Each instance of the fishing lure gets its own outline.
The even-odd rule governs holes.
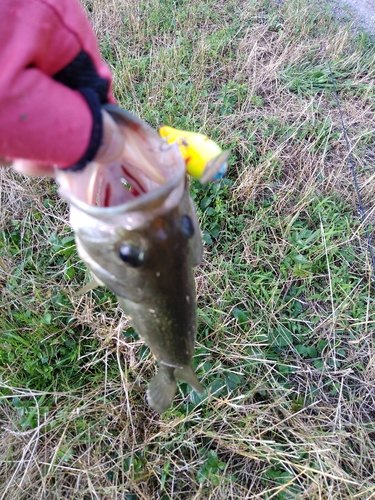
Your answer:
[[[176,143],[185,162],[187,173],[199,180],[203,184],[209,181],[218,180],[224,176],[227,170],[227,162],[230,152],[224,151],[212,140],[202,134],[180,130],[167,126],[162,126],[159,130],[159,134],[170,144]]]

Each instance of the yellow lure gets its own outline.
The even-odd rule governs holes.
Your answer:
[[[213,141],[204,135],[196,133],[179,130],[168,126],[164,126],[159,129],[159,134],[170,144],[176,142],[185,161],[187,172],[195,178],[199,179],[201,183],[205,183],[211,180],[216,180],[221,178],[227,172],[227,160],[229,156],[229,151],[224,151]]]

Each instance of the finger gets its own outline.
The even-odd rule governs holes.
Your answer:
[[[50,165],[46,165],[28,160],[18,159],[13,161],[12,166],[14,170],[25,175],[32,176],[45,176],[54,177],[55,175],[54,167]]]

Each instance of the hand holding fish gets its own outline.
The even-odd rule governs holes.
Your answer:
[[[218,178],[225,172],[228,154],[204,136],[164,127],[160,132],[166,140],[140,119],[116,107],[111,87],[112,74],[100,56],[95,36],[78,0],[56,1],[3,0],[0,21],[0,66],[7,69],[0,82],[0,156],[17,170],[28,175],[54,175],[60,185],[60,193],[70,204],[71,223],[75,233],[78,253],[89,268],[97,285],[106,285],[118,298],[120,304],[139,335],[150,348],[158,363],[158,373],[152,378],[147,391],[148,402],[158,412],[164,412],[174,399],[178,380],[186,382],[199,392],[204,391],[192,367],[196,329],[196,303],[193,267],[200,263],[202,256],[202,240],[194,207],[188,192],[187,172],[204,182]]]
[[[107,160],[111,141],[106,139],[114,125],[102,111],[103,104],[116,103],[112,93],[112,73],[99,54],[97,40],[80,2],[76,0],[33,0],[2,0],[0,22],[0,66],[3,70],[0,83],[0,164],[14,164],[16,169],[30,175],[54,175],[53,165],[63,168],[81,169],[94,160]]]

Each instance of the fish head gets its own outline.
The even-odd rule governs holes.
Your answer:
[[[114,116],[123,132],[125,145],[122,157],[117,161],[104,165],[92,162],[81,171],[73,172],[57,170],[56,177],[60,186],[59,193],[70,203],[70,221],[75,233],[78,253],[89,268],[98,283],[106,286],[118,296],[134,302],[146,301],[153,292],[153,285],[161,273],[174,272],[168,270],[168,265],[175,265],[181,253],[181,265],[193,266],[198,264],[202,257],[202,245],[200,232],[194,207],[188,194],[185,164],[176,144],[167,145],[151,127],[128,113],[116,109]]]

